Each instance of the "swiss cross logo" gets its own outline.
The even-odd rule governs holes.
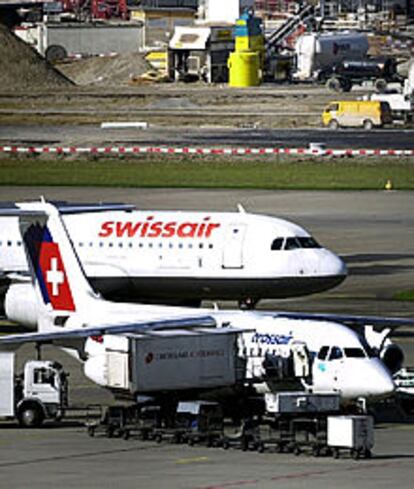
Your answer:
[[[75,311],[75,307],[72,295],[58,245],[52,242],[42,242],[40,247],[39,260],[39,265],[43,286],[43,292],[47,292],[48,300],[54,309],[69,311]]]

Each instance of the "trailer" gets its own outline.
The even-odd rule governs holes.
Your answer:
[[[58,62],[68,57],[78,55],[85,56],[133,53],[138,53],[143,47],[143,29],[141,23],[47,23],[24,24],[14,29],[15,34],[35,49],[50,62]]]
[[[50,361],[37,361],[31,360],[25,363],[23,375],[15,375],[15,352],[0,352],[0,416],[11,419],[17,419],[20,425],[26,427],[38,427],[47,419],[59,420],[64,416],[65,410],[68,406],[68,390],[67,375],[59,363]]]

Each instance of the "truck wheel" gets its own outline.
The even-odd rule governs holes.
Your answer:
[[[45,57],[50,63],[54,63],[60,61],[61,61],[66,58],[68,54],[66,50],[63,46],[57,45],[52,45],[47,48],[45,53]]]
[[[18,419],[20,426],[34,428],[32,427],[37,427],[41,425],[43,421],[43,414],[40,409],[36,406],[29,406],[24,408],[23,408],[19,414]]]
[[[330,77],[326,83],[326,87],[330,90],[337,92],[341,91],[341,83],[339,79],[335,77]]]
[[[343,92],[350,92],[352,88],[352,83],[351,81],[347,79],[343,79],[341,82],[341,85]]]
[[[337,120],[336,119],[332,119],[328,124],[329,129],[334,130],[338,130],[339,128],[339,124]]]
[[[373,129],[373,124],[372,120],[368,119],[367,119],[363,121],[363,128],[368,131]]]
[[[386,91],[387,85],[387,81],[384,79],[377,79],[374,84],[375,88],[378,93],[383,93]]]

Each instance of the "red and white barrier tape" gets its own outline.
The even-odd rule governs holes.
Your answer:
[[[87,147],[65,146],[32,146],[28,147],[18,146],[0,146],[0,153],[25,154],[64,154],[68,155],[79,154],[103,154],[107,155],[140,154],[209,155],[241,156],[246,155],[285,155],[330,156],[414,156],[414,149],[407,149],[403,150],[395,149],[333,149],[311,148],[208,148],[183,147],[164,147],[142,146],[105,146],[101,147],[95,146]]]

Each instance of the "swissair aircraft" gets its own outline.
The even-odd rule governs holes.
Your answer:
[[[247,213],[240,207],[238,212],[139,211],[127,206],[89,206],[60,204],[59,210],[91,285],[107,299],[140,302],[198,306],[203,299],[238,300],[241,305],[253,306],[262,298],[281,298],[311,294],[329,289],[341,283],[347,275],[345,264],[338,256],[322,246],[302,228],[288,221],[268,216]],[[16,219],[0,217],[0,269],[3,273],[3,284],[7,286],[7,274],[28,270]]]
[[[390,372],[379,358],[373,355],[365,340],[352,330],[340,324],[326,321],[289,319],[278,313],[263,313],[237,310],[227,311],[116,303],[107,301],[95,294],[87,280],[58,211],[53,205],[42,202],[21,205],[21,209],[4,211],[19,216],[24,246],[27,252],[32,278],[36,286],[38,332],[6,336],[0,339],[0,347],[14,346],[27,342],[53,342],[72,351],[84,361],[84,373],[98,384],[108,387],[108,380],[105,375],[107,354],[115,350],[120,351],[120,338],[129,333],[149,332],[154,335],[168,328],[202,328],[213,323],[217,332],[238,329],[242,331],[240,349],[247,361],[246,376],[253,379],[262,378],[265,371],[265,362],[295,350],[300,347],[309,354],[309,374],[304,381],[305,386],[315,392],[338,391],[344,401],[361,397],[369,398],[387,396],[393,392],[394,386]],[[260,392],[265,392],[269,387],[262,383],[257,387]]]

